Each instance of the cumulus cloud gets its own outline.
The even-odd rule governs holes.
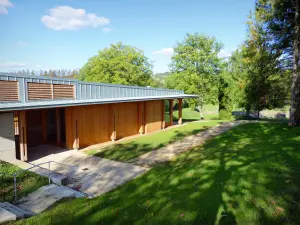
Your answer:
[[[6,62],[4,63],[0,63],[0,68],[8,68],[21,67],[25,67],[26,65],[25,63],[11,62]]]
[[[174,49],[172,48],[163,48],[163,49],[156,51],[155,51],[151,54],[158,55],[168,55],[168,56],[173,54],[174,53]]]
[[[60,7],[53,8],[48,11],[48,15],[44,15],[41,19],[41,22],[47,27],[56,30],[78,30],[87,27],[92,27],[94,28],[106,25],[110,23],[110,19],[103,17],[98,17],[96,14],[92,13],[88,13],[83,9],[76,9],[69,6],[58,6]]]
[[[218,57],[222,58],[226,58],[231,56],[232,54],[232,52],[230,51],[221,50],[218,54]]]
[[[8,12],[7,8],[11,7],[14,5],[8,0],[0,0],[0,14],[8,14]]]

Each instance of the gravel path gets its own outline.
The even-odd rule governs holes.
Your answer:
[[[232,122],[226,122],[216,126],[208,129],[195,135],[189,136],[181,140],[162,148],[146,153],[130,161],[130,163],[136,165],[146,167],[150,167],[158,163],[166,162],[172,160],[176,156],[184,152],[189,150],[194,147],[202,144],[206,141],[210,139],[227,131],[232,128],[242,124],[248,123],[250,121],[234,121]]]

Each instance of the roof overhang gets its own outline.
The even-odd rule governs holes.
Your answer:
[[[195,95],[184,94],[182,95],[157,96],[142,97],[120,98],[95,99],[77,100],[67,100],[45,101],[32,101],[21,103],[23,102],[5,103],[1,103],[0,106],[0,112],[15,111],[21,110],[38,109],[54,108],[63,107],[82,106],[87,105],[106,104],[117,103],[128,102],[149,101],[158,100],[177,99],[196,98],[199,96]]]

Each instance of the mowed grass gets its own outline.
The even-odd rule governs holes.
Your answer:
[[[14,180],[12,174],[20,170],[18,167],[6,162],[0,161],[0,202],[13,202],[14,200]],[[25,195],[26,195],[47,184],[47,178],[42,177],[34,173],[30,172],[26,172],[19,174],[17,177],[17,194],[19,199]]]
[[[254,123],[240,126],[212,139],[203,145],[195,148],[185,153],[170,163],[156,166],[147,173],[104,195],[93,199],[78,199],[62,203],[48,211],[24,221],[19,221],[18,224],[65,224],[138,224],[142,225],[159,224],[245,224],[299,224],[300,218],[300,153],[299,149],[300,143],[300,128],[288,128],[286,124],[270,123]]]
[[[210,121],[208,122],[196,122],[188,123],[176,128],[172,128],[167,130],[156,133],[135,138],[131,140],[125,141],[121,143],[108,146],[103,149],[95,149],[86,151],[87,154],[109,159],[119,161],[126,162],[152,150],[158,149],[176,141],[183,139],[184,137],[198,133],[210,127],[212,127],[222,122],[220,121]]]
[[[218,106],[214,105],[205,105],[203,109],[203,115],[205,120],[217,120],[219,119],[218,110]],[[200,120],[200,114],[198,111],[188,108],[183,108],[182,113],[184,123],[185,122],[191,121]],[[176,120],[178,119],[178,110],[174,110],[173,113],[173,119]]]

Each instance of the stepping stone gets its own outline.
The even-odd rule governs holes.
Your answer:
[[[0,203],[0,207],[6,210],[15,215],[17,219],[21,219],[29,217],[34,215],[34,213],[27,211],[16,206],[8,202],[3,202],[5,203]]]
[[[64,198],[70,198],[75,197],[75,192],[68,188],[60,186],[58,186],[54,184],[50,184],[50,185],[40,188],[34,192],[26,196],[19,201],[18,207],[19,207],[25,210],[33,212],[37,214],[42,212],[57,202]]]
[[[0,224],[10,221],[15,221],[17,219],[16,215],[8,211],[3,208],[0,207]]]

